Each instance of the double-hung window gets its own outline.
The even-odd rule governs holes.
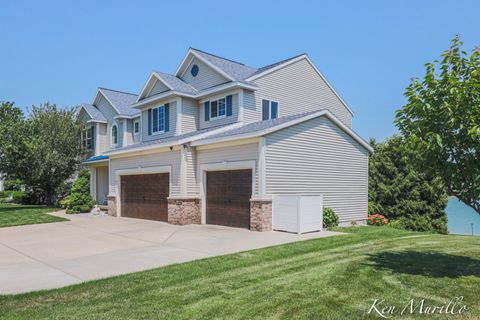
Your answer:
[[[265,120],[274,119],[278,117],[278,102],[264,99],[262,99],[262,120]]]
[[[134,124],[134,135],[138,135],[140,132],[140,123],[139,121],[135,121]]]
[[[165,132],[165,106],[160,106],[152,109],[152,121],[151,125],[152,129],[152,133],[161,133]]]
[[[82,132],[82,147],[88,150],[93,150],[94,146],[93,142],[94,128],[95,127],[91,127],[84,129]]]
[[[210,114],[210,118],[212,119],[224,117],[226,116],[226,97],[211,101]]]

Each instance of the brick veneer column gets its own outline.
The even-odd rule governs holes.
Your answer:
[[[254,231],[272,231],[272,200],[261,200],[251,199],[250,202],[251,207],[250,210],[250,229]]]
[[[193,224],[201,224],[201,218],[200,199],[196,198],[168,198],[168,222],[172,224],[180,225]]]
[[[116,197],[114,196],[109,196],[111,195],[107,196],[108,202],[108,214],[112,216],[116,216],[117,214]]]

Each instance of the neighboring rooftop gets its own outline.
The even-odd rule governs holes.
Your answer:
[[[94,106],[89,104],[84,103],[80,105],[83,107],[88,114],[90,116],[91,120],[98,121],[106,122],[107,120],[105,116],[103,115],[101,111]]]
[[[135,102],[137,98],[137,94],[128,93],[110,89],[104,88],[98,88],[107,98],[118,110],[121,115],[133,116],[139,114],[140,110],[129,107]]]
[[[193,94],[197,93],[197,90],[190,85],[174,75],[157,71],[153,71],[157,76],[163,80],[171,87],[173,91],[177,91],[189,94]]]
[[[190,49],[194,51],[205,59],[210,62],[223,71],[232,77],[237,81],[244,80],[257,71],[257,68],[251,67],[241,63],[202,51],[203,50],[192,48]]]

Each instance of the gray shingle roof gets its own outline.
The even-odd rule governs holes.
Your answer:
[[[183,92],[184,93],[193,94],[197,93],[197,90],[179,78],[173,75],[157,71],[154,71],[157,76],[163,80],[175,91]]]
[[[194,48],[190,48],[194,51],[208,61],[226,73],[231,76],[237,81],[244,80],[257,71],[257,68],[251,67],[241,63],[211,54]]]
[[[277,62],[260,68],[258,69],[252,74],[249,76],[253,76],[266,71],[284,63],[297,58],[305,54],[305,53],[292,57],[281,61],[279,61]]]
[[[132,116],[140,114],[140,110],[132,108],[129,106],[136,102],[137,96],[138,95],[114,90],[103,88],[99,88],[101,91],[114,106],[114,107],[118,109],[119,113],[122,115]]]
[[[107,121],[106,117],[105,117],[101,111],[94,106],[89,104],[84,103],[84,104],[81,105],[86,111],[92,120],[99,121]]]
[[[187,138],[193,138],[198,135],[211,131],[227,126],[232,124],[228,124],[226,125],[218,126],[197,130],[189,133],[157,139],[133,144],[123,147],[110,150],[105,153],[107,154],[111,152],[121,151],[132,150],[149,146],[159,145],[169,143],[167,144],[175,145],[175,143]]]
[[[282,124],[305,117],[314,113],[317,113],[322,110],[316,110],[314,111],[301,113],[269,120],[260,121],[248,124],[241,127],[229,130],[216,134],[209,136],[204,139],[200,139],[199,141],[209,139],[228,137],[250,133],[264,130],[269,129]]]

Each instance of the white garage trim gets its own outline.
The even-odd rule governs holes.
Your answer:
[[[121,176],[128,175],[139,175],[148,174],[165,173],[169,173],[169,196],[171,195],[172,185],[172,176],[171,172],[173,166],[169,165],[167,166],[160,166],[142,167],[123,169],[119,169],[115,170],[116,179],[117,183],[117,191],[116,198],[117,216],[121,216]]]
[[[252,196],[255,191],[255,184],[256,160],[246,160],[244,161],[227,161],[214,163],[202,164],[200,166],[200,186],[201,208],[201,223],[204,224],[206,223],[206,173],[209,171],[222,171],[231,170],[252,169]]]

